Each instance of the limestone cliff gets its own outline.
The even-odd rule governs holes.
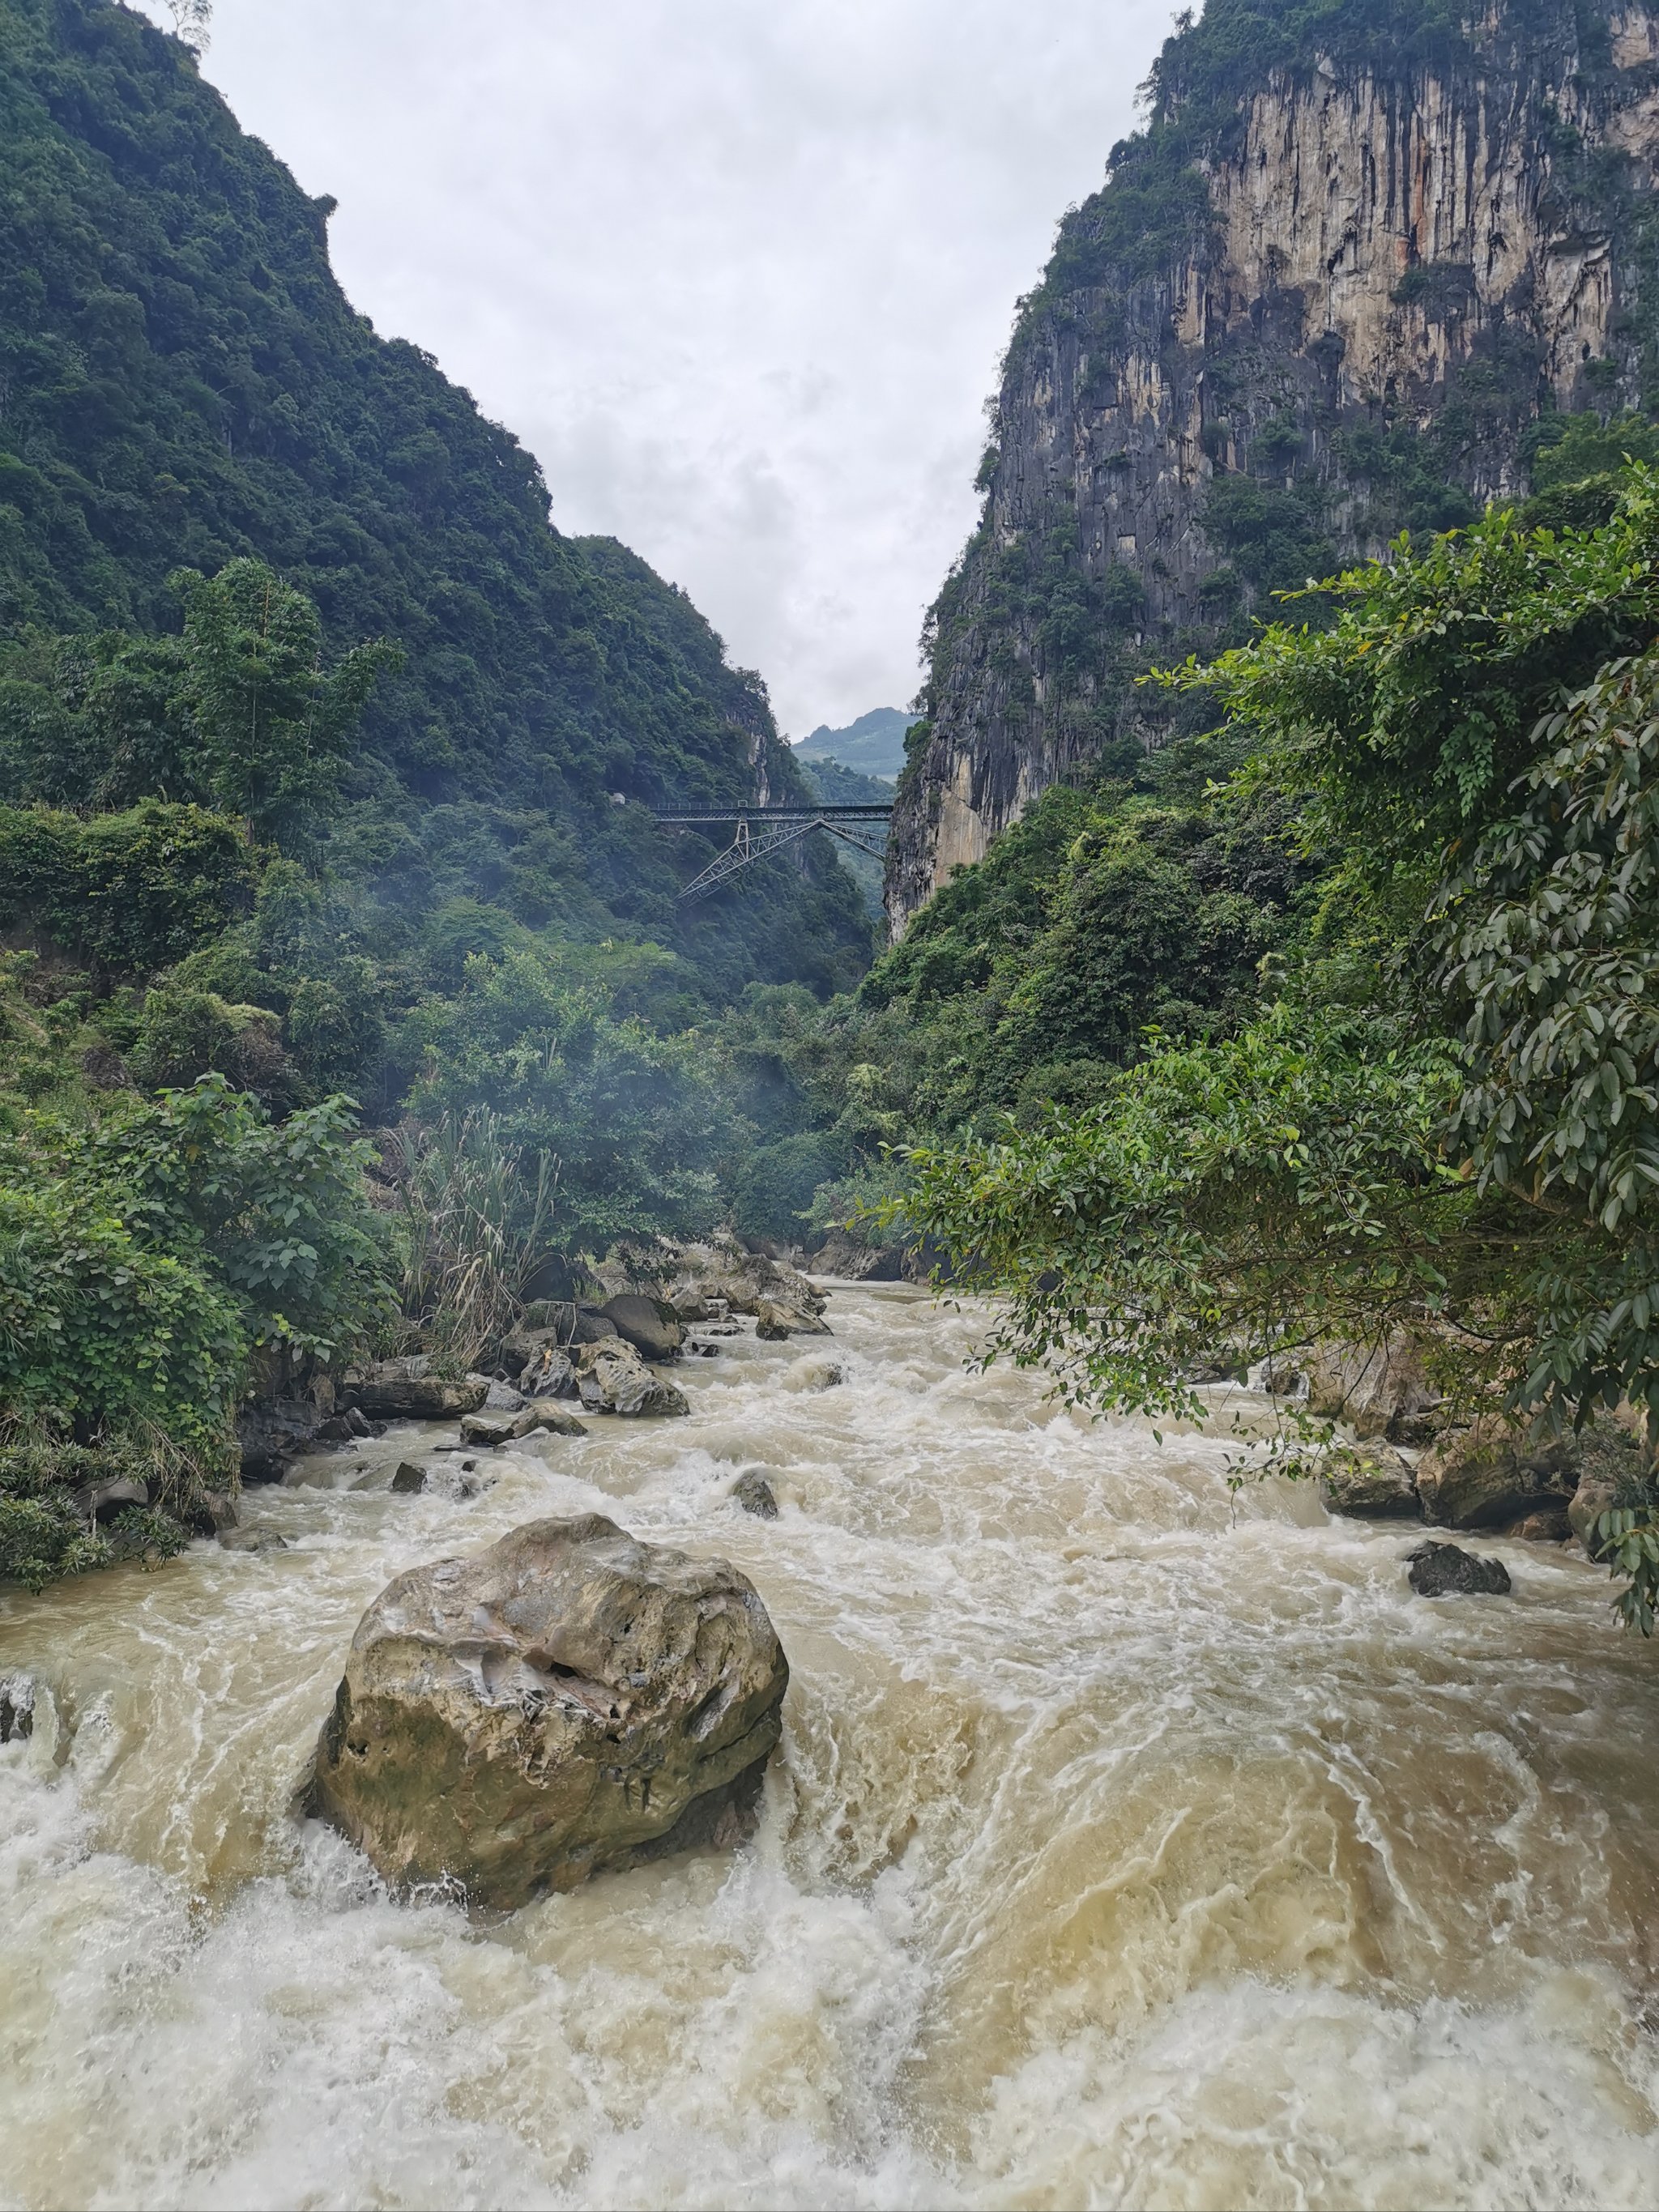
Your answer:
[[[1170,709],[1133,680],[1146,665],[1226,640],[1270,594],[1382,546],[1401,528],[1444,529],[1528,487],[1528,459],[1552,410],[1638,407],[1659,392],[1659,0],[1498,0],[1463,24],[1430,0],[1212,0],[1201,22],[1178,29],[1154,68],[1148,128],[1114,150],[1104,189],[1062,222],[1050,267],[1018,317],[984,466],[982,520],[930,617],[930,674],[890,849],[885,896],[895,931],[957,865],[971,860],[1044,788],[1124,742],[1157,743]]]

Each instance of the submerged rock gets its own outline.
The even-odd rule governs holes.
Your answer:
[[[841,1361],[822,1358],[804,1358],[789,1370],[785,1379],[790,1389],[803,1391],[818,1392],[842,1386],[847,1379],[847,1370]]]
[[[1334,1514],[1367,1518],[1416,1516],[1421,1510],[1412,1468],[1401,1455],[1385,1444],[1342,1448],[1330,1454],[1320,1469],[1319,1488],[1327,1509]]]
[[[757,1470],[750,1470],[741,1476],[732,1486],[730,1494],[743,1510],[759,1517],[772,1520],[778,1518],[779,1508],[775,1495],[764,1476]]]
[[[1418,1595],[1432,1598],[1450,1595],[1508,1594],[1511,1589],[1510,1577],[1501,1561],[1479,1557],[1450,1544],[1430,1543],[1410,1553],[1409,1583]]]
[[[764,1607],[749,1581],[730,1565],[638,1542],[602,1516],[530,1523],[471,1560],[446,1559],[397,1577],[362,1618],[319,1748],[312,1807],[361,1846],[393,1887],[456,1881],[474,1904],[513,1910],[543,1890],[572,1888],[593,1873],[699,1844],[733,1844],[751,1827],[767,1759],[778,1740],[788,1667]]]
[[[225,1530],[217,1539],[221,1547],[234,1553],[252,1554],[289,1548],[286,1539],[276,1530],[255,1528],[235,1528]]]

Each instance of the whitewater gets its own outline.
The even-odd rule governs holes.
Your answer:
[[[0,1748],[0,2203],[9,2206],[1641,2207],[1659,2197],[1659,1655],[1613,1626],[1607,1577],[1574,1549],[1498,1541],[1514,1595],[1427,1602],[1407,1589],[1408,1527],[1330,1520],[1305,1484],[1229,1480],[1229,1438],[1090,1421],[1046,1400],[1039,1377],[964,1364],[985,1319],[906,1286],[838,1286],[830,1341],[728,1340],[720,1360],[686,1362],[687,1420],[621,1422],[486,1455],[494,1486],[475,1500],[388,1492],[396,1462],[453,1432],[404,1428],[243,1499],[244,1523],[281,1534],[287,1549],[235,1554],[205,1542],[152,1574],[129,1568],[0,1600],[0,1664],[44,1686],[33,1736]],[[641,1538],[732,1559],[760,1589],[792,1662],[786,1730],[753,1844],[611,1876],[493,1921],[446,1897],[390,1899],[356,1852],[295,1810],[307,1763],[362,1609],[399,1568],[478,1549],[526,1520],[599,1510]],[[763,1469],[782,1509],[775,1523],[746,1516],[727,1493],[749,1468]]]

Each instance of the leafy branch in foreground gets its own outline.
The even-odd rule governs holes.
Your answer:
[[[1442,1310],[1456,1276],[1480,1268],[1483,1235],[1470,1186],[1440,1159],[1437,1137],[1456,1091],[1456,1060],[1442,1044],[1406,1047],[1389,1024],[1328,1016],[1311,1024],[1279,1006],[1237,1038],[1203,1047],[1165,1044],[1119,1077],[1102,1105],[1077,1117],[1054,1111],[1039,1127],[963,1149],[912,1149],[907,1215],[948,1252],[968,1255],[974,1280],[1007,1299],[991,1346],[1021,1364],[1052,1366],[1068,1395],[1114,1411],[1200,1415],[1189,1376],[1227,1342],[1261,1351],[1325,1330],[1370,1337],[1398,1319]]]

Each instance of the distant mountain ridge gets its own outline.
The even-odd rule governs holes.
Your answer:
[[[182,44],[112,0],[0,0],[0,659],[36,626],[56,632],[177,630],[179,608],[167,580],[180,566],[213,574],[234,556],[258,555],[317,603],[332,648],[383,635],[405,657],[370,701],[329,852],[334,872],[366,890],[387,926],[460,897],[578,939],[642,933],[692,953],[711,987],[729,993],[754,980],[844,986],[867,958],[867,929],[851,884],[823,850],[749,871],[740,891],[682,910],[675,894],[714,849],[694,832],[657,832],[647,807],[805,794],[758,678],[730,665],[719,638],[688,599],[615,541],[561,535],[536,461],[415,344],[381,337],[343,295],[329,264],[326,199],[312,199],[264,145],[246,134]],[[0,774],[0,801],[42,797]]]
[[[796,757],[805,761],[833,760],[863,775],[896,780],[903,769],[905,760],[904,740],[908,730],[918,718],[915,714],[889,708],[871,710],[842,729],[821,725],[795,745]]]

